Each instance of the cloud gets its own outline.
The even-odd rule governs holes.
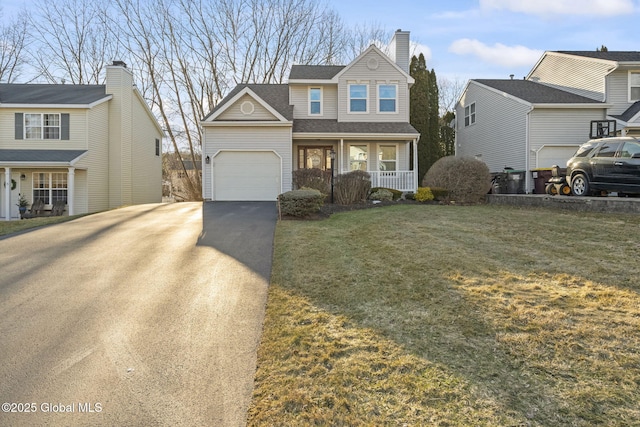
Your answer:
[[[453,42],[449,47],[449,51],[459,55],[471,55],[476,57],[485,62],[499,65],[505,67],[510,67],[531,66],[540,58],[543,52],[539,50],[532,49],[522,46],[507,46],[500,43],[489,46],[477,40],[469,39],[464,38]]]
[[[480,6],[482,10],[494,9],[538,15],[550,15],[554,14],[571,15],[584,15],[607,16],[625,15],[633,13],[635,8],[633,0],[536,0],[532,1],[512,0],[480,0]]]
[[[424,56],[426,62],[428,63],[432,57],[432,52],[430,48],[426,45],[414,42],[411,42],[410,51],[411,56],[419,56],[421,52]]]

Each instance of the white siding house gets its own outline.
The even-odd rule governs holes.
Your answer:
[[[161,201],[161,140],[163,133],[142,97],[133,84],[132,74],[123,63],[118,62],[106,69],[106,85],[66,85],[0,84],[0,193],[0,219],[9,220],[19,218],[16,204],[19,194],[23,194],[30,204],[40,198],[49,209],[58,200],[64,200],[66,213],[70,215],[100,211],[124,205]]]
[[[414,82],[408,73],[409,61],[409,32],[397,31],[394,38],[397,63],[372,45],[347,66],[293,66],[286,85],[241,84],[225,97],[201,123],[203,131],[203,197],[207,200],[276,200],[278,195],[292,189],[292,171],[305,168],[331,169],[330,154],[335,152],[334,173],[338,174],[357,169],[368,171],[374,185],[415,192],[418,184],[417,167],[410,160],[411,147],[416,151],[419,134],[409,123],[409,88]]]
[[[557,164],[563,167],[578,147],[590,138],[591,122],[597,120],[610,120],[616,122],[618,133],[624,135],[640,135],[640,52],[578,52],[562,51],[545,53],[524,80],[470,80],[456,106],[456,155],[477,157],[486,162],[492,172],[499,172],[506,167],[526,171],[526,191],[533,191],[532,171]]]

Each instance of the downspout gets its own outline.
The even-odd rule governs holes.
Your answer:
[[[531,192],[529,190],[531,181],[530,158],[530,149],[531,145],[530,140],[530,113],[535,109],[532,105],[526,113],[525,138],[525,193],[528,194]]]

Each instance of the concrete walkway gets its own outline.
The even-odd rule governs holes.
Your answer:
[[[25,413],[0,412],[0,425],[25,426],[41,425],[216,426],[244,426],[252,392],[257,350],[261,334],[270,272],[276,213],[275,203],[180,203],[134,206],[80,218],[73,221],[28,232],[0,240],[0,396],[1,403],[16,403],[15,409]]]

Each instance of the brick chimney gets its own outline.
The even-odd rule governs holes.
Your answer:
[[[409,75],[410,57],[410,32],[398,29],[394,34],[390,44],[390,49],[391,59],[404,71]]]

